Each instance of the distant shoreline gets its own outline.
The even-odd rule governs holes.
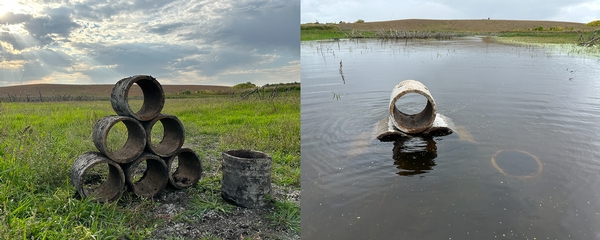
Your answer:
[[[492,19],[456,20],[413,19],[405,19],[401,20],[397,20],[373,22],[355,23],[336,23],[341,29],[352,28],[359,30],[378,30],[382,28],[387,30],[392,29],[412,31],[446,31],[483,33],[494,32],[523,31],[527,29],[532,29],[541,26],[548,29],[552,27],[562,27],[566,29],[589,31],[599,28],[598,27],[586,26],[585,23],[553,21],[529,20],[500,20]]]
[[[301,24],[301,41],[314,40],[349,38],[379,38],[413,36],[409,34],[419,33],[414,36],[422,36],[435,38],[438,36],[443,39],[446,36],[480,36],[521,37],[526,34],[528,38],[533,34],[537,37],[543,37],[535,40],[533,42],[566,43],[571,38],[575,44],[580,34],[588,34],[596,30],[600,29],[600,26],[588,26],[584,23],[553,21],[477,19],[473,20],[444,20],[422,19],[405,19],[403,20],[397,20],[374,22],[363,22],[347,23],[343,22],[333,23],[311,23]],[[551,38],[562,38],[557,40]]]
[[[0,97],[6,97],[9,95],[16,96],[30,94],[28,95],[37,96],[50,97],[59,95],[64,96],[68,95],[73,96],[81,96],[104,97],[109,98],[114,84],[94,84],[90,85],[60,84],[26,84],[22,85],[17,85],[0,87]],[[188,90],[192,92],[201,91],[228,91],[233,88],[230,86],[200,85],[162,85],[165,94],[176,94]],[[141,96],[141,90],[136,87],[132,87],[129,93],[130,96]]]

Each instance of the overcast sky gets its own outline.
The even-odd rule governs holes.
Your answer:
[[[39,83],[84,84],[112,84],[121,79],[132,75],[147,74],[154,76],[163,84],[191,84],[230,85],[250,81],[258,85],[272,83],[300,81],[299,32],[300,12],[300,0],[0,0],[0,86]]]
[[[546,20],[576,22],[586,23],[591,21],[600,19],[600,0],[468,0],[400,0],[373,0],[369,1],[359,0],[302,0],[301,23],[318,22],[323,23],[344,21],[351,22],[362,19],[368,22],[418,18],[419,19],[486,19],[521,20]]]

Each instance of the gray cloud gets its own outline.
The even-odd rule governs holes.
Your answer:
[[[585,2],[589,2],[589,0],[571,0],[567,2],[566,1],[548,0],[516,0],[494,1],[485,1],[469,0],[463,1],[441,0],[436,1],[462,13],[467,17],[471,16],[474,18],[482,18],[489,17],[499,19],[532,20],[546,20],[556,15],[560,10],[560,8],[569,5],[574,5]]]
[[[1,33],[0,34],[0,41],[3,42],[7,43],[17,50],[22,50],[26,48],[28,48],[36,46],[37,45],[31,42],[20,41],[17,37],[17,36],[9,34],[8,32],[3,32]]]
[[[202,72],[208,76],[212,76],[219,73],[229,69],[237,69],[255,65],[258,62],[265,60],[265,56],[246,54],[249,52],[245,50],[225,49],[220,50],[210,54],[205,61],[200,62],[199,68]]]
[[[216,31],[216,37],[221,38],[233,35],[232,33],[236,33],[234,38],[230,38],[226,40],[234,44],[246,44],[257,47],[264,51],[266,49],[281,48],[290,51],[295,52],[299,54],[299,27],[292,27],[300,22],[300,3],[295,1],[276,1],[256,3],[248,3],[240,0],[234,8],[238,10],[229,14],[223,21],[224,26]]]
[[[87,19],[99,21],[105,20],[119,14],[127,14],[140,11],[146,14],[150,14],[162,11],[164,6],[177,0],[137,0],[133,1],[125,0],[119,0],[108,3],[104,0],[90,0],[88,1],[78,3],[72,6],[74,13],[78,16]]]
[[[175,22],[177,23],[161,24],[156,24],[152,26],[148,29],[149,32],[157,34],[162,35],[174,32],[175,31],[182,27],[189,26],[190,24],[191,23],[181,22]]]
[[[208,42],[221,42],[229,45],[238,46],[248,46],[249,50],[256,49],[263,53],[278,51],[288,51],[292,54],[299,55],[299,28],[298,24],[300,20],[300,1],[280,1],[232,1],[232,5],[224,8],[219,8],[212,5],[208,2],[202,2],[194,4],[190,9],[187,9],[188,14],[205,14],[208,12],[212,15],[219,15],[220,17],[208,22],[199,22],[192,26],[192,31],[182,33],[178,35],[181,39],[187,40],[200,38]]]
[[[152,44],[128,43],[115,45],[97,44],[88,44],[84,45],[76,44],[79,48],[86,51],[86,55],[91,58],[96,60],[100,65],[116,65],[115,70],[122,73],[131,75],[140,74],[158,74],[162,72],[166,72],[173,62],[190,55],[197,55],[206,54],[207,52],[201,50],[196,47],[190,46],[172,45]]]
[[[52,13],[52,15],[45,16],[32,18],[30,21],[25,22],[24,27],[29,33],[32,36],[39,41],[40,45],[47,45],[57,40],[57,37],[63,37],[62,41],[66,41],[64,39],[68,38],[70,33],[75,29],[82,26],[72,21],[70,15],[65,15],[66,11],[63,9],[49,9],[48,13]]]
[[[16,14],[11,12],[7,12],[1,15],[0,16],[0,23],[5,24],[16,24],[26,22],[32,19],[33,18],[32,15],[26,14]]]
[[[48,67],[55,67],[59,69],[69,67],[71,64],[74,58],[61,51],[57,51],[49,49],[36,49],[38,50],[29,51],[22,54],[23,59],[35,59]]]
[[[581,21],[580,11],[564,14],[564,10],[585,3],[594,3],[600,5],[596,0],[575,0],[571,1],[557,0],[491,0],[487,1],[469,0],[462,1],[444,0],[431,0],[427,1],[407,0],[401,2],[388,0],[359,1],[353,0],[349,1],[333,0],[302,0],[301,22],[305,23],[314,21],[325,22],[354,21],[361,19],[368,21],[384,21],[398,19],[420,18],[425,19],[481,19],[489,17],[495,19],[575,21]],[[595,18],[600,18],[600,11],[596,11]],[[587,22],[595,19],[585,16]]]
[[[240,79],[256,82],[277,79],[264,75],[275,72],[280,73],[282,68],[291,73],[290,66],[297,66],[299,59],[299,33],[300,1],[278,0],[211,0],[110,0],[83,0],[76,3],[66,0],[35,0],[37,12],[22,14],[11,13],[0,16],[0,21],[10,22],[11,27],[0,27],[0,42],[13,48],[1,49],[3,59],[13,62],[0,69],[0,76],[20,75],[14,66],[21,64],[27,73],[24,80],[51,82],[66,78],[76,82],[79,78],[92,83],[108,83],[125,76],[140,74],[151,74],[174,83],[183,77],[187,83],[206,81],[234,84]],[[17,82],[21,79],[13,78],[10,82]],[[288,75],[289,79],[299,80]],[[22,29],[15,32],[15,27]]]

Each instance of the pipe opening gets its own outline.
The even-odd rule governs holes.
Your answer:
[[[407,115],[415,115],[420,113],[425,110],[429,100],[422,95],[417,93],[409,93],[399,98],[395,103],[395,106],[398,111]]]
[[[180,151],[168,160],[169,176],[169,180],[172,186],[179,189],[189,187],[197,183],[201,177],[202,171],[202,166],[200,158],[190,149],[181,149]]]
[[[139,85],[137,84],[133,84],[129,89],[127,92],[127,104],[129,108],[132,112],[136,113],[140,111],[142,107],[143,101],[143,92]]]
[[[148,144],[146,148],[148,151],[161,157],[171,157],[176,151],[180,149],[184,142],[185,136],[183,125],[176,116],[168,115],[160,115],[152,120],[143,124],[147,133],[147,140]]]
[[[148,121],[159,115],[164,105],[164,101],[165,99],[162,87],[155,78],[145,75],[138,75],[131,77],[122,79],[116,83],[111,93],[111,104],[116,113],[122,116],[129,116],[141,121]],[[142,93],[142,99],[141,106],[135,101],[129,101],[129,93],[132,88],[135,83],[138,86]]]
[[[116,152],[124,147],[128,139],[128,130],[126,126],[123,122],[118,122],[113,125],[112,125],[108,131],[107,137],[106,139],[106,143],[108,151],[112,152]]]
[[[149,198],[153,197],[157,193],[165,187],[169,180],[168,177],[168,170],[166,164],[163,159],[155,155],[148,154],[144,154],[126,168],[126,180],[129,187],[137,196],[141,196]]]
[[[146,132],[142,125],[139,122],[132,118],[123,116],[108,116],[99,120],[94,127],[93,133],[92,135],[93,141],[98,150],[112,160],[118,163],[127,163],[132,161],[142,154],[143,151],[146,144]],[[109,135],[113,135],[110,141],[110,148],[107,142]],[[123,129],[123,126],[118,126],[124,123],[125,129]],[[117,126],[113,128],[116,124]]]
[[[94,152],[88,152],[79,156],[75,161],[72,167],[70,177],[80,196],[84,198],[90,197],[97,201],[102,202],[114,200],[120,196],[123,190],[125,182],[125,176],[120,166],[107,158],[100,153]]]

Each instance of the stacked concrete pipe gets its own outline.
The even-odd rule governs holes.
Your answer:
[[[151,198],[168,184],[177,189],[183,189],[194,185],[199,181],[202,171],[201,161],[197,154],[188,148],[182,148],[185,134],[183,125],[179,119],[173,115],[161,114],[165,99],[162,87],[156,79],[147,75],[138,75],[117,81],[111,93],[111,104],[118,116],[105,116],[95,124],[92,135],[93,142],[99,152],[88,152],[78,157],[72,167],[70,177],[80,196],[84,197],[91,197],[100,202],[116,200],[122,193],[125,185],[138,196]],[[107,137],[112,127],[121,121],[127,128],[127,140],[121,149],[111,152],[107,145]],[[98,187],[90,189],[83,180],[88,170],[100,164],[106,164],[109,168],[108,178]],[[131,87],[135,83],[140,87],[143,93],[143,104],[139,111],[133,113],[128,102],[128,94]],[[151,135],[153,126],[160,121],[164,128],[164,134],[162,140],[156,144],[152,144]],[[139,171],[138,166],[145,162],[146,167],[140,180],[135,178],[136,171]],[[178,166],[174,167],[175,159]],[[170,171],[173,166],[174,171]]]

